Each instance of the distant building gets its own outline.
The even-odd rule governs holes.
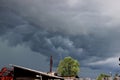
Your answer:
[[[64,80],[79,80],[79,78],[77,77],[64,77],[63,76]]]
[[[84,80],[84,78],[79,78],[79,80]]]
[[[110,76],[109,77],[105,77],[101,79],[103,80],[112,80],[114,79]]]
[[[85,80],[91,80],[91,78],[87,78],[89,77],[85,78],[83,79]]]
[[[114,80],[120,80],[120,76],[115,76]]]
[[[79,80],[91,80],[91,78],[87,77],[85,78],[79,78]]]

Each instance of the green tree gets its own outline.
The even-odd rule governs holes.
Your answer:
[[[70,76],[68,77],[73,76],[77,76],[80,69],[79,67],[80,65],[78,61],[70,57],[66,57],[62,60],[61,60],[59,64],[57,69],[59,74],[62,76]]]
[[[110,77],[109,75],[105,74],[100,74],[97,78],[97,80],[102,80],[103,78]]]

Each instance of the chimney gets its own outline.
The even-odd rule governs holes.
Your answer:
[[[50,74],[52,71],[52,67],[53,63],[52,56],[50,58]]]

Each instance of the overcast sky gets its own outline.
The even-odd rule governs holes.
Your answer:
[[[84,77],[91,77],[95,78],[98,74],[103,73],[111,74],[110,73],[110,72],[115,73],[119,73],[120,68],[118,59],[120,55],[120,1],[118,0],[8,0],[0,0],[0,66],[1,68],[9,64],[14,64],[34,69],[47,72],[49,71],[49,59],[51,55],[53,56],[54,64],[54,70],[56,70],[56,68],[60,60],[67,56],[70,56],[76,59],[80,62],[80,71],[79,76]]]

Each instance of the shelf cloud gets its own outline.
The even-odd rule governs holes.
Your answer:
[[[110,67],[113,71],[117,71],[110,66],[114,65],[111,63],[116,63],[118,57],[120,52],[120,48],[119,50],[120,45],[119,40],[120,42],[120,31],[119,22],[120,17],[119,15],[120,11],[118,7],[120,7],[118,3],[120,2],[119,0],[116,0],[116,2],[112,0],[101,1],[97,0],[90,0],[92,1],[86,0],[59,0],[61,1],[53,0],[23,0],[17,1],[19,0],[11,0],[9,1],[5,0],[1,0],[0,3],[0,38],[3,40],[7,40],[8,42],[8,46],[15,47],[18,45],[25,45],[25,46],[30,48],[31,51],[36,52],[48,58],[46,59],[48,60],[51,54],[55,60],[54,61],[55,68],[58,64],[60,59],[62,59],[67,56],[71,56],[76,59],[80,62],[81,67],[84,67],[92,69],[106,69],[107,72]],[[116,5],[118,6],[113,6]],[[109,64],[108,66],[106,65]]]

